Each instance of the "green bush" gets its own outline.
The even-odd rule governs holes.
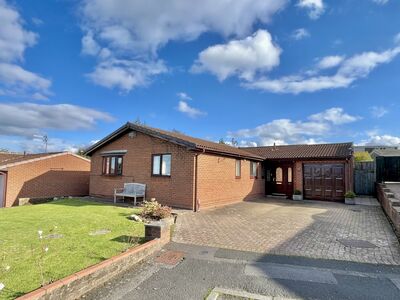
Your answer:
[[[345,194],[345,198],[355,198],[356,196],[356,195],[354,192],[350,191],[349,191]]]
[[[143,204],[143,209],[141,213],[141,216],[146,219],[158,220],[166,218],[171,216],[172,211],[170,207],[166,206],[162,206],[161,204],[156,201],[144,201]]]
[[[296,189],[295,189],[293,194],[296,195],[301,195],[302,193],[300,190]]]

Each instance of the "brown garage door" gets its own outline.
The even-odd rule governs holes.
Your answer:
[[[344,169],[344,164],[308,164],[303,164],[304,184],[304,197],[307,199],[311,199],[333,201],[341,201],[344,199],[345,183],[344,179],[345,174]]]

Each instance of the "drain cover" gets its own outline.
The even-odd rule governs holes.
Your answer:
[[[376,245],[364,240],[348,239],[338,239],[338,241],[342,244],[347,247],[364,248],[377,248],[377,246]]]
[[[177,264],[183,259],[184,255],[184,253],[179,251],[169,251],[164,253],[155,259],[156,262],[171,266],[175,266]]]

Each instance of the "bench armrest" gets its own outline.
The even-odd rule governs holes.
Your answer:
[[[118,193],[119,192],[123,192],[124,190],[124,188],[115,188],[114,190],[114,194]]]

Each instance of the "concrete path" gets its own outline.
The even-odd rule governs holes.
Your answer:
[[[83,299],[108,299],[112,300],[133,299],[149,300],[166,299],[182,300],[201,299],[308,299],[400,299],[400,267],[365,264],[342,261],[327,260],[271,255],[210,247],[181,244],[171,242],[158,255],[171,251],[179,251],[184,253],[184,259],[175,266],[159,263],[156,257],[151,257],[133,269],[107,283],[102,287],[97,289],[86,295]]]
[[[311,258],[331,259],[365,263],[399,265],[400,261],[400,249],[398,241],[380,206],[374,200],[360,201],[369,205],[357,205],[351,206],[340,203],[335,203],[316,201],[301,201],[265,199],[259,201],[244,202],[196,213],[185,213],[178,217],[173,241],[181,243],[278,255],[299,256]]]

